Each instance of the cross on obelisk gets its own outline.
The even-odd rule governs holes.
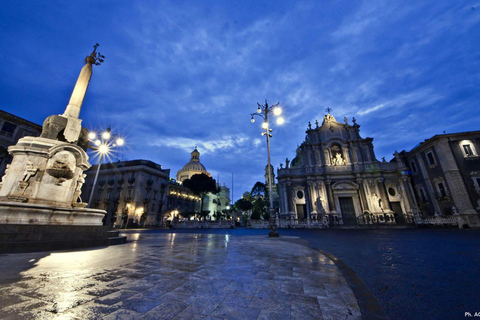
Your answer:
[[[332,109],[329,107],[324,110],[329,114],[330,114],[333,109]]]

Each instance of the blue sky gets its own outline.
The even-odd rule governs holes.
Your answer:
[[[80,116],[88,129],[98,129],[111,125],[114,131],[126,137],[127,145],[118,159],[149,159],[171,169],[171,177],[189,160],[191,150],[198,144],[202,162],[211,173],[230,187],[232,171],[235,175],[235,199],[263,178],[266,161],[266,145],[258,122],[251,124],[249,114],[256,111],[256,102],[281,103],[286,123],[281,127],[273,126],[272,162],[275,167],[294,155],[296,147],[304,140],[308,121],[321,120],[328,106],[337,120],[355,117],[364,137],[373,137],[377,158],[391,158],[394,151],[408,150],[421,141],[439,133],[479,130],[480,72],[480,4],[475,1],[219,1],[3,1],[0,13],[0,109],[40,124],[49,115],[63,113],[83,62],[96,42],[100,43],[99,51],[106,56],[105,64],[96,67]]]

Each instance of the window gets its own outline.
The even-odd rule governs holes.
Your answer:
[[[438,189],[441,197],[446,197],[447,195],[446,196],[446,191],[443,183],[438,183]]]
[[[304,196],[302,191],[298,191],[297,193],[297,197],[298,199],[302,199],[303,197]]]
[[[411,168],[414,173],[417,173],[417,169],[416,165],[414,161],[413,161],[409,164],[411,164]]]
[[[12,138],[14,133],[17,126],[15,124],[8,122],[4,122],[4,123],[0,132],[0,135],[8,138]]]
[[[433,152],[429,152],[426,154],[428,165],[433,165],[435,164],[435,160],[433,154]]]
[[[469,144],[464,144],[466,145],[463,145],[464,152],[466,156],[470,156],[474,155],[471,147]]]
[[[388,187],[388,192],[392,197],[396,196],[396,190],[394,188],[390,187],[389,189]]]
[[[475,158],[477,157],[477,153],[474,145],[471,140],[463,140],[459,142],[459,146],[462,152],[464,157],[467,158],[472,157],[470,158]]]

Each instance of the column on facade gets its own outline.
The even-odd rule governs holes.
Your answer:
[[[350,151],[349,153],[350,148],[349,147],[345,145],[343,148],[344,154],[343,156],[345,161],[345,164],[348,165],[352,164],[352,160],[350,156]]]
[[[312,146],[307,146],[306,149],[306,154],[308,159],[307,162],[308,166],[313,166],[312,161]]]
[[[307,184],[304,190],[305,201],[307,213],[307,221],[310,221],[311,205],[310,197],[309,182],[307,182]]]
[[[333,199],[333,192],[331,186],[331,180],[326,180],[325,182],[325,186],[326,190],[327,198],[328,205],[330,209],[330,212],[335,211],[336,213],[336,211]]]
[[[309,181],[307,183],[309,191],[311,205],[312,209],[311,212],[312,214],[316,214],[317,213],[316,202],[316,193],[315,189],[314,182]]]
[[[368,204],[366,198],[363,182],[363,179],[360,178],[356,180],[359,189],[358,189],[360,201],[362,208],[362,215],[365,210],[368,210]]]
[[[435,195],[435,191],[432,184],[427,172],[426,168],[420,153],[416,154],[417,162],[419,165],[422,176],[425,182],[425,186],[427,190],[432,203],[434,207],[436,213],[440,214],[441,210]]]
[[[410,177],[406,177],[405,183],[409,193],[412,200],[411,205],[412,203],[414,212],[418,212],[418,204],[416,200],[415,194],[412,186],[411,179]]]
[[[350,158],[351,163],[356,163],[358,162],[357,157],[353,143],[354,142],[349,142],[349,149],[351,152],[351,160]]]
[[[407,186],[408,181],[408,177],[407,176],[403,176],[399,179],[400,181],[399,186],[400,184],[400,191],[401,189],[403,195],[405,195],[404,199],[405,199],[404,203],[405,209],[407,212],[407,213],[411,213],[413,211],[412,208],[412,204],[414,203],[410,193],[408,189],[408,184]]]
[[[328,202],[328,198],[324,181],[318,181],[317,183],[317,187],[318,197],[321,199],[323,199],[322,204],[323,208],[324,207],[325,213],[329,213],[330,211],[330,207]],[[323,207],[323,202],[325,202],[325,207],[324,205]]]
[[[382,207],[385,209],[391,209],[388,197],[385,186],[385,179],[382,177],[378,177],[380,178],[376,178],[376,183],[378,195],[381,200],[382,198]]]
[[[326,145],[322,145],[323,153],[324,155],[325,165],[331,165],[331,159],[329,155],[329,151],[327,146]]]
[[[314,151],[315,166],[317,166],[321,164],[320,153],[319,155],[319,150],[318,146],[314,146],[313,153]]]

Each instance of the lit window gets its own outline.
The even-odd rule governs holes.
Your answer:
[[[464,144],[466,145],[463,145],[464,152],[466,156],[470,156],[474,155],[472,151],[472,149],[470,145],[468,144]]]
[[[470,140],[463,140],[459,142],[459,146],[465,158],[476,158],[477,154],[475,146]]]

